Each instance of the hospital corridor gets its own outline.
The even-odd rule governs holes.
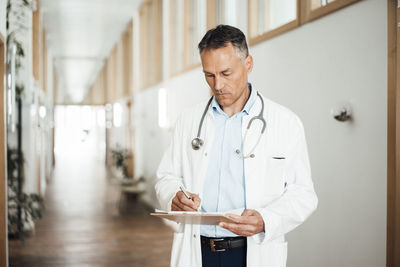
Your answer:
[[[56,117],[62,124],[56,128],[56,161],[61,163],[56,165],[52,179],[47,188],[45,199],[46,207],[45,216],[35,224],[35,233],[31,236],[26,238],[25,244],[18,240],[9,241],[10,266],[131,266],[133,262],[139,266],[167,266],[171,241],[171,230],[158,219],[148,217],[148,206],[132,201],[128,208],[125,202],[119,207],[121,195],[118,184],[109,181],[104,163],[104,148],[101,144],[104,140],[104,127],[94,126],[87,135],[82,128],[91,124],[91,120],[80,120],[79,116],[86,116],[90,119],[100,110],[96,107],[57,107],[55,111]],[[157,239],[151,237],[157,234]],[[154,247],[159,249],[150,250]]]
[[[392,0],[0,0],[0,225],[0,267],[246,267],[400,267],[400,78],[399,4]]]

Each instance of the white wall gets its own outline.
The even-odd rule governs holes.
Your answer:
[[[289,245],[289,266],[369,266],[374,267],[385,266],[386,236],[386,198],[387,70],[387,1],[370,0],[361,2],[266,42],[251,48],[255,61],[254,72],[250,78],[256,88],[260,90],[270,98],[292,109],[302,118],[306,132],[315,188],[320,200],[317,212],[301,227],[288,235]],[[340,101],[350,101],[354,111],[354,122],[340,123],[332,118],[330,111]]]
[[[7,0],[0,0],[0,33],[5,39],[6,37],[6,12]]]
[[[379,0],[364,0],[249,49],[255,60],[254,70],[250,77],[253,86],[270,98],[288,107],[297,113],[303,121],[306,131],[314,183],[320,201],[318,209],[307,222],[287,236],[289,243],[289,253],[288,266],[327,267],[331,266],[372,267],[385,266],[386,242],[386,200],[387,66],[387,2]],[[160,129],[157,124],[157,91],[159,87],[167,88],[169,95],[169,117],[172,124],[179,111],[208,97],[208,90],[199,67],[151,89],[135,94],[135,110],[133,119],[135,124],[136,165],[148,180],[150,192],[144,199],[157,206],[152,186],[157,166],[169,141],[170,133],[169,129]],[[342,100],[350,102],[354,111],[354,121],[342,123],[334,121],[329,110]],[[245,25],[246,20],[238,16],[239,25]],[[247,11],[240,14],[245,16]]]
[[[53,152],[52,150],[54,146],[53,141],[53,135],[54,119],[54,85],[53,87],[54,81],[54,68],[53,64],[54,60],[53,54],[49,46],[47,46],[47,65],[46,63],[47,69],[47,92],[46,104],[47,112],[45,122],[46,120],[46,137],[45,141],[46,147],[46,176],[51,177],[53,169]]]

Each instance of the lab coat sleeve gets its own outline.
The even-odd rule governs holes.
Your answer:
[[[283,194],[277,199],[265,207],[260,208],[255,210],[259,211],[263,218],[265,226],[265,232],[253,236],[257,243],[263,243],[285,234],[292,230],[306,220],[309,215],[316,209],[318,201],[313,185],[310,167],[304,130],[302,123],[298,117],[296,117],[296,128],[294,141],[291,149],[289,149],[290,153],[287,158],[288,162],[286,172],[286,179],[287,185]]]
[[[156,194],[160,204],[161,209],[167,211],[171,211],[172,200],[180,189],[179,188],[183,183],[182,176],[181,159],[182,155],[181,152],[182,132],[181,123],[181,119],[178,119],[175,128],[173,135],[172,141],[164,154],[157,171],[157,178],[156,182],[155,187]]]

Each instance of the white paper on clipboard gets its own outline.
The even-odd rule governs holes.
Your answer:
[[[196,212],[174,211],[168,212],[164,211],[156,210],[156,212],[149,214],[161,218],[162,218],[181,223],[189,224],[210,225],[217,225],[221,222],[236,222],[236,221],[226,216],[225,213],[212,213]]]

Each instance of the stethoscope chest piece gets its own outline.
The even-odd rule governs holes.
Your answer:
[[[197,137],[193,139],[191,143],[192,144],[192,148],[195,150],[199,150],[202,145],[203,145],[204,141],[198,137]]]

